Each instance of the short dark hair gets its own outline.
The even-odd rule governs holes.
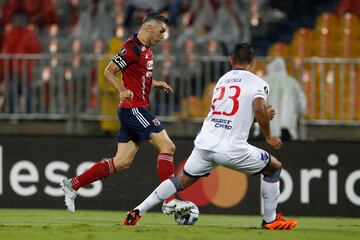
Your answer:
[[[240,43],[235,45],[234,49],[231,55],[231,58],[234,63],[243,64],[249,64],[253,61],[254,55],[254,53],[252,47],[249,43],[245,42],[244,43]]]
[[[168,24],[168,19],[164,16],[154,12],[149,13],[147,16],[145,16],[143,20],[143,24],[152,20],[154,20],[162,22],[166,24],[167,26]]]

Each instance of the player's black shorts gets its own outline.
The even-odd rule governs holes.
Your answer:
[[[117,139],[116,137],[117,142],[127,142],[131,140],[137,143],[149,139],[151,133],[159,133],[164,129],[160,121],[146,108],[119,108],[117,114],[118,112],[118,117],[120,121],[120,129],[117,134]]]

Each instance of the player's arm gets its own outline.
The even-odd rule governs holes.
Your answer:
[[[253,103],[253,107],[255,115],[255,119],[258,123],[261,128],[266,141],[269,144],[276,149],[278,149],[281,147],[282,143],[281,139],[277,137],[273,136],[271,136],[269,119],[268,117],[266,103],[264,99],[260,97],[254,99]]]
[[[269,121],[273,120],[273,118],[274,118],[276,114],[275,109],[271,106],[273,105],[270,105],[266,104],[265,106],[268,119],[269,119]]]
[[[120,71],[121,70],[115,63],[111,61],[107,66],[105,69],[104,73],[105,77],[115,89],[117,89],[119,93],[120,101],[133,97],[133,92],[125,88],[124,84],[118,79],[117,75]]]
[[[269,121],[273,120],[273,118],[274,118],[276,114],[275,109],[271,106],[273,105],[270,105],[266,104],[265,106],[268,119],[269,119]],[[254,123],[256,123],[256,119],[254,117]]]
[[[152,82],[152,87],[157,88],[159,88],[163,90],[167,93],[172,93],[174,92],[172,88],[164,81],[160,81],[153,79]]]

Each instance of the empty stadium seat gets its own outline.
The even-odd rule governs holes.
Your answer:
[[[277,56],[281,57],[285,57],[289,56],[290,52],[290,45],[285,43],[279,42],[275,43],[268,49],[268,51],[267,55],[273,57],[277,57]]]

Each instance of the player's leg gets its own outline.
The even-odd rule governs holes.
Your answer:
[[[172,196],[177,192],[183,190],[197,181],[198,178],[189,177],[183,174],[178,175],[180,176],[173,177],[162,182],[144,201],[133,210],[132,210],[125,216],[124,221],[124,225],[135,225],[140,218],[149,210],[158,204],[162,202]],[[186,205],[186,202],[179,202],[178,209],[174,209],[174,211],[185,211],[190,209],[192,205]]]
[[[115,157],[103,160],[96,163],[90,168],[83,173],[73,178],[71,184],[72,188],[76,191],[80,188],[93,182],[107,177],[116,171],[120,171],[129,168],[138,150],[138,145],[131,140],[125,143],[117,143],[117,152]]]
[[[175,152],[175,146],[174,144],[169,137],[165,129],[158,133],[151,133],[150,138],[150,143],[156,147],[159,152],[158,159],[157,169],[160,182],[162,182],[167,179],[173,176],[174,176],[174,171],[173,156]]]
[[[144,108],[132,108],[130,113],[132,121],[129,121],[128,128],[132,135],[130,136],[136,136],[137,143],[146,140],[150,140],[150,143],[155,146],[159,153],[157,160],[157,171],[160,182],[174,176],[174,170],[173,157],[175,150],[175,146],[167,134],[164,128],[161,123],[148,109]],[[171,196],[171,197],[165,201],[168,202],[175,207],[176,203],[178,202],[175,198],[175,196]]]
[[[264,211],[262,227],[266,229],[273,230],[291,230],[297,226],[297,220],[289,219],[284,219],[281,213],[276,213],[276,210],[278,202],[278,198],[280,194],[280,176],[282,165],[275,157],[271,156],[270,164],[267,165],[262,172],[263,176],[261,183],[261,193],[263,200]]]
[[[166,180],[161,183],[141,204],[136,207],[125,216],[124,221],[124,225],[135,225],[138,220],[149,210],[169,197],[193,184],[195,182],[201,177],[209,175],[209,172],[217,165],[206,156],[206,151],[199,150],[195,148],[186,163],[184,167],[182,172],[177,176]],[[184,209],[186,208],[185,203],[182,204],[184,205],[179,208]],[[175,209],[176,212],[181,209]],[[191,208],[190,204],[188,207]]]
[[[229,161],[224,158],[224,162],[219,162],[217,163],[251,175],[263,174],[264,176],[261,182],[261,194],[264,208],[264,212],[262,226],[267,229],[276,229],[280,230],[291,229],[295,227],[298,221],[294,220],[286,220],[282,218],[281,214],[276,214],[276,210],[280,191],[280,173],[283,165],[274,157],[265,151],[252,145],[248,145],[249,156],[244,157],[234,158]]]
[[[87,170],[81,174],[71,179],[64,179],[61,184],[64,192],[65,198],[65,204],[70,212],[75,212],[75,199],[77,195],[77,190],[82,187],[98,180],[105,178],[118,171],[126,169],[130,166],[133,161],[135,156],[138,149],[138,145],[133,141],[129,141],[125,143],[118,143],[118,147],[117,152],[115,157],[103,160],[96,163],[91,167]]]
[[[271,159],[269,163],[262,172],[263,176],[261,183],[261,194],[263,201],[264,210],[263,219],[266,222],[273,222],[276,218],[276,210],[277,206],[278,198],[280,194],[280,176],[282,165],[275,157],[271,156]]]
[[[141,216],[143,215],[150,209],[154,206],[160,203],[174,194],[179,191],[181,191],[185,189],[194,183],[200,178],[198,177],[192,177],[185,175],[183,171],[178,175],[179,176],[173,177],[162,182],[145,201],[135,208],[139,210],[139,215]],[[185,209],[176,209],[179,211],[183,211]]]
[[[155,146],[159,152],[158,159],[157,169],[160,182],[164,181],[170,177],[174,176],[174,170],[173,157],[175,150],[175,146],[169,137],[161,123],[148,109],[142,108],[133,108],[132,111],[134,122],[130,128],[139,136],[138,140],[141,141],[146,140],[150,140],[150,143]],[[139,121],[135,124],[136,120]]]
[[[169,137],[165,129],[157,133],[151,133],[150,138],[150,143],[155,146],[155,147],[159,152],[159,154],[157,160],[157,171],[160,182],[162,182],[169,178],[174,176],[174,167],[173,158],[175,151],[175,146],[174,144]],[[168,202],[172,201],[172,205],[176,203],[175,196],[170,196],[169,198],[165,200],[165,204],[170,203]]]
[[[131,140],[125,143],[118,143],[117,147],[118,145],[116,156],[112,159],[114,159],[114,164],[116,172],[118,172],[129,168],[131,165],[139,148],[138,144]]]

